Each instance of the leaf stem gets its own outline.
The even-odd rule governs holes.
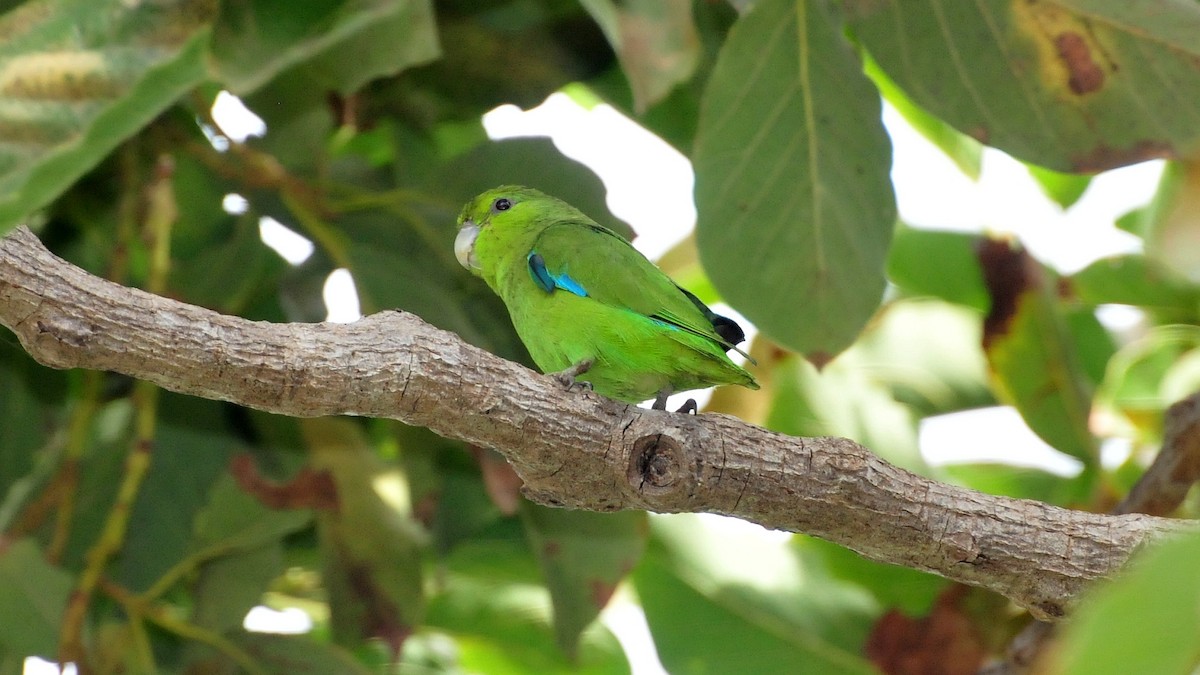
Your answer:
[[[84,566],[64,613],[59,642],[59,663],[76,662],[84,669],[87,655],[83,642],[83,628],[89,603],[109,559],[124,543],[132,507],[150,466],[157,419],[158,386],[140,379],[135,383],[132,398],[135,410],[135,430],[132,449],[126,459],[123,476],[114,502],[97,540],[84,556]],[[151,251],[146,291],[162,296],[165,289],[170,266],[170,241],[171,227],[178,215],[172,181],[174,162],[168,154],[160,158],[147,194],[147,212],[144,229]]]
[[[102,590],[119,603],[131,617],[143,618],[178,636],[208,645],[225,655],[242,669],[252,675],[267,675],[267,671],[259,665],[251,655],[223,636],[189,622],[174,615],[168,606],[151,602],[106,579],[101,582]]]

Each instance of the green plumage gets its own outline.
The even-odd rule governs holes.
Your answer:
[[[504,300],[518,334],[543,372],[562,372],[590,361],[591,365],[576,378],[590,383],[596,392],[624,401],[637,402],[664,394],[721,384],[735,384],[758,389],[753,376],[727,358],[725,351],[736,347],[727,338],[741,339],[741,332],[732,321],[716,315],[687,294],[620,236],[605,228],[566,203],[530,188],[507,186],[485,192],[463,207],[456,253],[463,265],[479,276]],[[714,322],[722,328],[723,338],[714,327]]]

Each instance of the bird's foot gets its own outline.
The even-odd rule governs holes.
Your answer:
[[[575,378],[585,373],[591,368],[594,362],[592,359],[585,359],[563,370],[549,375],[559,382],[563,387],[569,391],[574,389],[589,390],[593,389],[592,383],[585,381],[579,381]]]
[[[665,411],[667,398],[671,395],[672,389],[664,389],[658,393],[652,406],[652,409]],[[698,408],[695,399],[689,398],[681,407],[676,410],[677,413],[692,414],[697,414]]]
[[[671,389],[664,389],[658,393],[653,404],[652,403],[651,409],[656,410],[666,410],[666,402],[668,397],[671,393]]]

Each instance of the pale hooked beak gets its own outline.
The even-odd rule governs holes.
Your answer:
[[[470,220],[465,220],[462,225],[455,240],[454,247],[456,258],[464,268],[474,272],[481,268],[474,251],[474,245],[481,228]]]

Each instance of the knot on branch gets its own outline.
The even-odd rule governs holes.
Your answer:
[[[640,494],[646,496],[661,496],[672,492],[689,483],[686,474],[686,454],[682,445],[679,441],[665,434],[656,433],[641,437],[634,441],[630,455],[627,476],[629,484]]]
[[[89,322],[74,317],[56,313],[47,313],[33,320],[31,326],[23,333],[34,342],[32,346],[39,350],[39,359],[43,364],[59,368],[76,366],[78,351],[88,346],[96,331],[96,327]]]

